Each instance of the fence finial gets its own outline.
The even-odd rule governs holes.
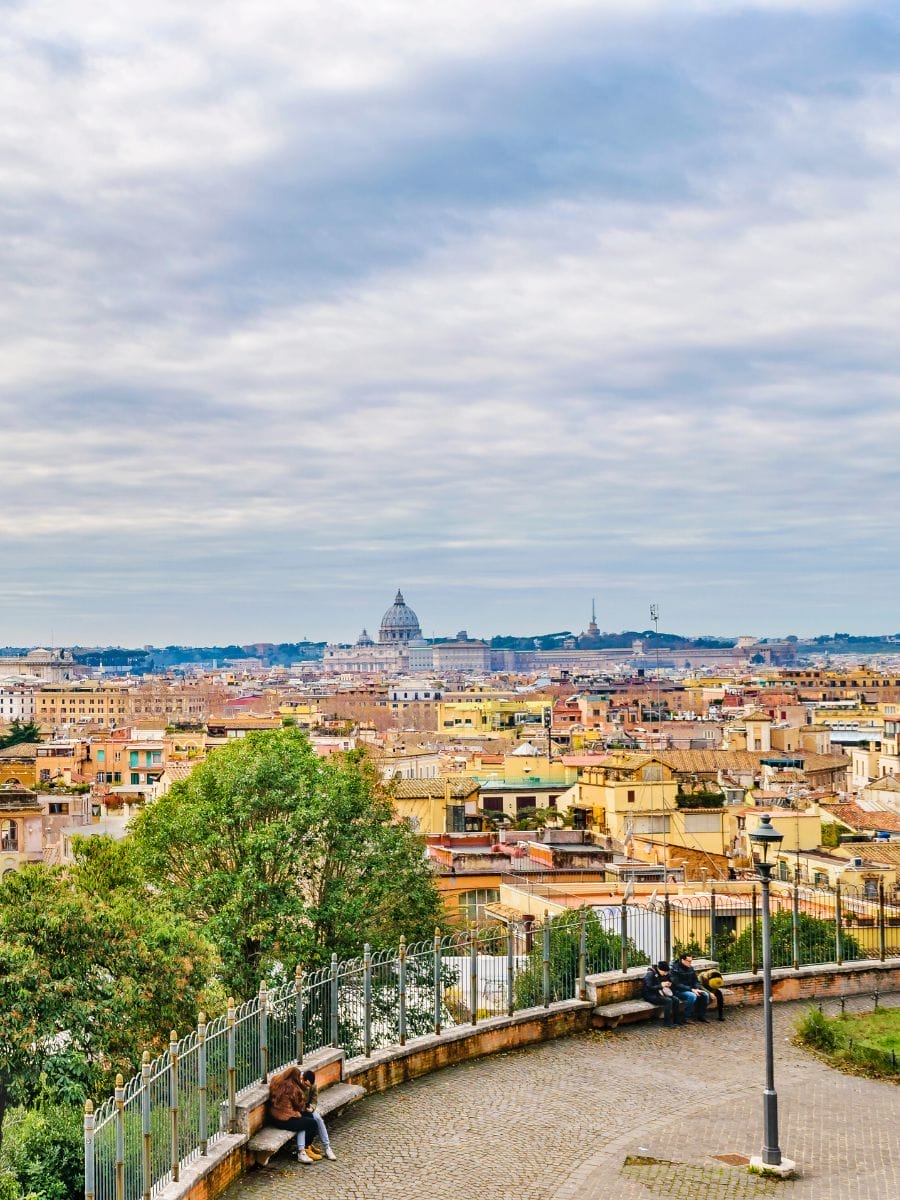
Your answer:
[[[85,1115],[91,1115],[94,1111],[94,1107],[93,1103],[91,1099],[86,1099],[84,1107],[84,1111]]]

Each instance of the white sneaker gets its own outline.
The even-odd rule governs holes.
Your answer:
[[[326,1158],[331,1161],[336,1161],[337,1157],[330,1145],[324,1148],[324,1153]]]
[[[313,1164],[313,1159],[309,1157],[304,1149],[298,1153],[297,1157],[297,1161],[301,1163],[308,1164]]]

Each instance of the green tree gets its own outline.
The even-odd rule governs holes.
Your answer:
[[[15,719],[10,724],[6,734],[0,737],[0,749],[8,748],[16,745],[30,743],[39,743],[44,739],[39,725],[32,720],[25,722]]]
[[[20,1108],[11,1109],[7,1117],[2,1154],[0,1158],[0,1183],[6,1181],[10,1196],[32,1197],[36,1200],[76,1200],[83,1192],[83,1109],[79,1106],[61,1104],[47,1097],[33,1109]],[[15,1189],[8,1187],[14,1181]]]
[[[825,963],[836,960],[835,921],[813,917],[800,912],[798,925],[801,963]],[[793,961],[793,925],[791,912],[784,910],[771,914],[771,941],[773,966],[789,966]],[[717,944],[717,953],[721,971],[736,972],[749,970],[751,966],[753,933],[749,924],[734,941],[725,945]],[[856,939],[845,931],[842,935],[843,958],[854,959],[861,956],[860,946]],[[755,943],[757,950],[757,959],[761,962],[762,944],[761,920],[755,922]]]
[[[10,1103],[27,1105],[47,1090],[60,1101],[79,1103],[90,1093],[109,1086],[116,1070],[132,1073],[144,1048],[161,1050],[171,1027],[185,1031],[195,1024],[197,1010],[204,1005],[216,961],[209,944],[160,898],[126,887],[103,892],[87,890],[80,866],[71,871],[37,865],[7,875],[0,883],[0,1131],[4,1111]]]
[[[578,974],[580,934],[580,913],[568,912],[550,919],[550,1001],[573,998]],[[586,972],[590,974],[617,969],[621,966],[622,940],[620,936],[605,929],[595,914],[588,910],[586,917]],[[533,946],[526,969],[515,980],[516,1007],[530,1007],[543,1002],[543,936],[541,927],[535,926]],[[626,943],[627,962],[629,966],[647,965],[650,960],[629,938]]]
[[[372,766],[358,753],[323,761],[316,756],[305,734],[294,727],[252,734],[215,752],[190,775],[138,816],[134,832],[135,849],[148,879],[169,897],[175,907],[200,924],[221,955],[227,987],[239,996],[252,994],[262,976],[280,964],[302,962],[309,967],[322,963],[333,951],[344,957],[356,956],[365,940],[378,947],[394,945],[402,932],[411,940],[429,936],[441,912],[440,899],[425,858],[423,842],[404,823],[395,821],[391,804]]]

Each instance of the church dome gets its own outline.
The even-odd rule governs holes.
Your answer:
[[[413,610],[407,606],[399,589],[393,604],[386,612],[382,620],[379,632],[379,643],[405,643],[422,638],[418,619]]]

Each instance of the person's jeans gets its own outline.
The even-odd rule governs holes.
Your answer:
[[[671,1025],[681,1019],[681,1008],[678,999],[673,996],[663,996],[661,998],[650,1000],[654,1005],[663,1009],[663,1017],[665,1025]]]
[[[707,992],[701,992],[699,996],[691,990],[677,992],[678,999],[684,1007],[684,1013],[685,1019],[689,1019],[693,1016],[698,1019],[704,1017],[708,1002]]]
[[[316,1125],[319,1138],[324,1148],[326,1148],[330,1146],[329,1138],[325,1123],[323,1118],[317,1110],[310,1113]]]

